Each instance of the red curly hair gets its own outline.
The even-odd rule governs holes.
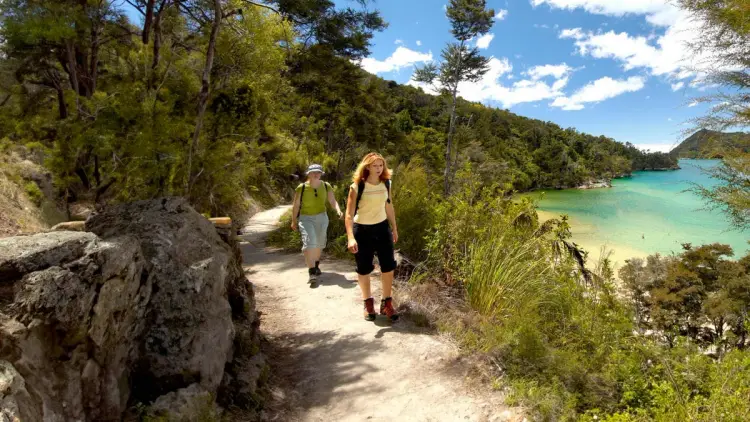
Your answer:
[[[385,181],[391,179],[391,172],[384,157],[380,153],[371,152],[364,157],[355,171],[352,179],[354,184],[358,184],[362,180],[366,180],[369,176],[369,165],[379,160],[383,162],[384,169],[380,176],[380,181]]]

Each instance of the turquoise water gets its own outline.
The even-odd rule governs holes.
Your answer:
[[[573,240],[596,255],[603,244],[614,251],[614,259],[621,261],[632,256],[643,256],[655,253],[667,254],[681,252],[681,243],[701,244],[718,242],[728,244],[734,249],[736,258],[743,255],[749,250],[750,231],[740,232],[731,229],[726,217],[718,211],[709,211],[701,198],[690,192],[684,192],[692,182],[706,186],[715,185],[717,181],[702,173],[701,168],[709,168],[717,165],[719,160],[680,160],[681,170],[658,172],[635,172],[631,178],[613,180],[611,189],[607,189],[546,191],[539,203],[540,214],[543,218],[568,214],[573,227]],[[539,198],[540,194],[536,192],[530,195]]]

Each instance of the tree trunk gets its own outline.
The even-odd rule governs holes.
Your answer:
[[[143,31],[142,32],[142,41],[144,45],[147,45],[149,42],[150,33],[154,15],[154,8],[156,0],[148,0],[146,6]]]
[[[160,26],[161,18],[161,13],[157,16],[154,28],[154,39],[153,52],[152,71],[155,71],[158,66],[160,61],[161,37],[161,30]],[[153,80],[156,80],[155,74],[154,76]]]
[[[92,29],[92,34],[89,70],[89,87],[87,91],[87,98],[90,98],[95,93],[97,86],[98,63],[99,43],[99,38],[98,29]]]
[[[162,19],[165,9],[169,6],[170,0],[162,0],[154,20],[153,27],[154,36],[153,55],[152,70],[155,70],[158,66],[160,62],[160,51],[162,43],[161,24]],[[154,75],[154,81],[157,79]],[[148,42],[148,39],[145,40]]]
[[[67,105],[65,101],[64,91],[61,86],[57,86],[56,88],[58,100],[59,116],[61,120],[67,119],[68,115]]]
[[[451,164],[451,154],[452,140],[455,128],[456,101],[458,84],[457,83],[452,92],[452,101],[450,118],[449,129],[446,148],[444,178],[444,192],[445,196],[449,196],[450,190]]]
[[[73,90],[76,94],[76,108],[80,118],[81,112],[80,102],[78,97],[80,94],[77,71],[77,67],[73,42],[71,39],[66,42],[67,64],[71,86]]]
[[[201,90],[199,96],[196,124],[194,134],[189,148],[186,174],[184,188],[185,197],[189,197],[192,183],[192,165],[193,155],[197,149],[200,133],[202,128],[209,95],[210,83],[210,76],[213,64],[216,41],[218,36],[222,18],[221,4],[220,0],[214,0],[214,22],[213,20],[206,56],[206,60],[203,73]]]

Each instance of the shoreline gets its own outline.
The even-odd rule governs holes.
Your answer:
[[[570,222],[572,237],[570,239],[588,253],[586,265],[592,268],[595,267],[603,253],[609,253],[610,263],[617,279],[617,271],[624,265],[626,260],[633,258],[645,258],[651,254],[646,251],[630,247],[625,245],[612,242],[607,242],[601,243],[600,241],[586,237],[586,225],[575,220],[569,216],[568,221]],[[560,214],[549,211],[545,211],[537,208],[536,211],[539,217],[539,222],[542,223],[553,218],[559,218]]]

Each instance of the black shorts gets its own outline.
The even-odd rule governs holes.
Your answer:
[[[353,233],[358,245],[358,251],[355,255],[356,265],[356,272],[361,275],[369,275],[374,269],[373,260],[376,253],[380,264],[381,273],[387,273],[396,269],[396,262],[394,258],[394,253],[393,236],[387,220],[380,223],[372,225],[354,224],[353,229]]]

